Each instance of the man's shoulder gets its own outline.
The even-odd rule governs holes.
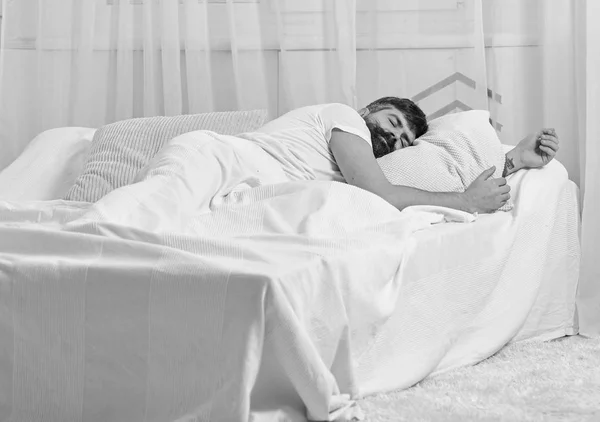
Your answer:
[[[337,102],[333,102],[335,103],[326,103],[318,105],[319,108],[324,109],[328,109],[339,111],[348,112],[356,114],[359,112],[352,107],[346,104]]]
[[[348,105],[341,103],[323,103],[300,107],[283,114],[274,121],[279,125],[290,126],[306,126],[310,127],[319,126],[323,126],[324,130],[337,122],[352,122],[356,124],[363,121],[358,112]]]

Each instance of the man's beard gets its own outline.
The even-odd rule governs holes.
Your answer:
[[[370,130],[373,151],[375,158],[379,158],[392,152],[394,150],[389,146],[393,143],[388,141],[390,135],[374,122],[369,119],[365,119],[367,127]]]

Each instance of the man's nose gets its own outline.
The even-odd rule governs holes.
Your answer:
[[[399,149],[403,147],[404,146],[402,142],[401,134],[396,132],[392,132],[391,135],[391,136],[394,141],[394,145],[395,149]]]
[[[395,142],[399,141],[400,139],[400,138],[399,134],[394,131],[387,131],[386,135],[387,137]]]

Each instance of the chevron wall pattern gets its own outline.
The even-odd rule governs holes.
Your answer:
[[[412,100],[417,103],[443,89],[456,83],[462,84],[472,89],[476,89],[477,85],[475,80],[472,79],[460,72],[455,72],[455,73],[430,86],[412,97]],[[434,119],[453,112],[471,110],[472,108],[463,102],[457,99],[439,109],[427,116],[429,120]],[[502,96],[489,89],[487,91],[488,97],[497,103],[502,105]],[[502,129],[503,125],[490,119],[490,123],[500,132]]]

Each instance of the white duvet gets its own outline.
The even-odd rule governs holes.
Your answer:
[[[112,192],[96,204],[56,202],[0,203],[0,421],[193,421],[302,420],[305,415],[318,421],[351,416],[353,400],[365,394],[412,385],[433,372],[483,359],[499,349],[518,333],[534,303],[543,267],[532,264],[527,275],[538,278],[523,288],[513,271],[540,256],[536,247],[511,253],[511,244],[524,237],[536,237],[541,248],[546,248],[555,217],[560,189],[545,191],[538,186],[549,181],[539,172],[518,173],[517,206],[502,228],[513,235],[487,239],[487,248],[463,267],[464,282],[454,274],[453,283],[436,284],[439,279],[419,279],[405,262],[415,244],[415,233],[447,219],[469,217],[442,209],[411,208],[401,213],[383,200],[357,188],[333,182],[300,182],[251,187],[255,181],[244,180],[238,193],[214,199],[211,212],[199,215],[184,211],[194,203],[194,180],[185,179],[190,168],[164,157],[160,173],[149,169],[140,183]],[[473,282],[468,273],[473,269],[491,268],[485,282]],[[566,175],[558,171],[554,183],[566,183]],[[537,206],[542,199],[548,209]]]

